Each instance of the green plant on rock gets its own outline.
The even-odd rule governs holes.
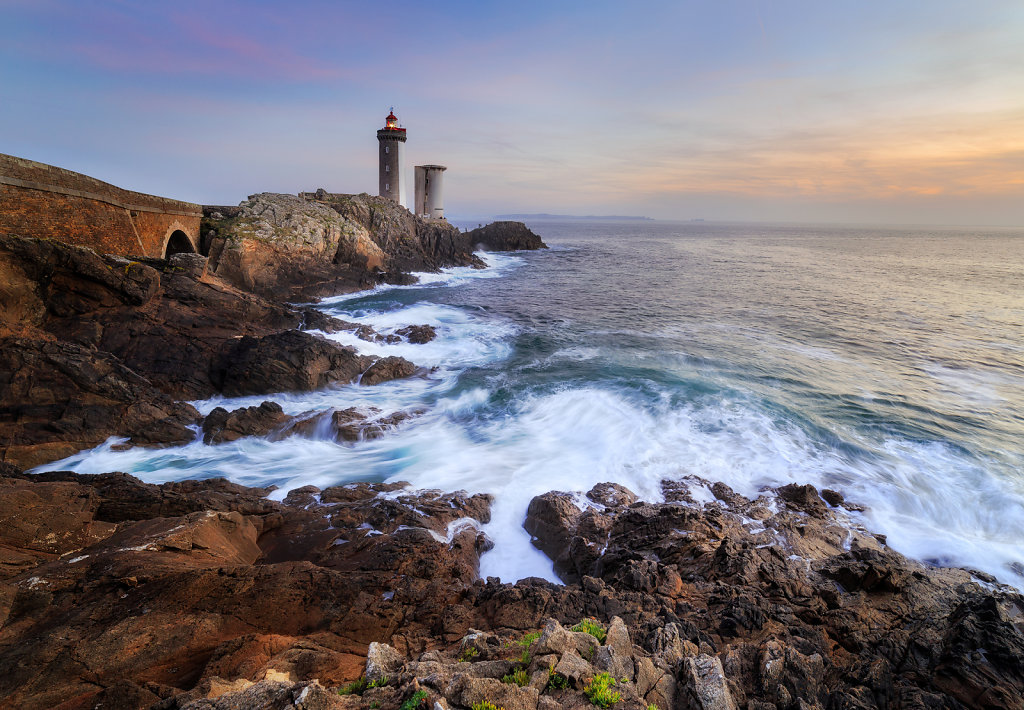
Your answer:
[[[542,632],[540,631],[536,631],[527,634],[520,640],[516,643],[520,646],[527,649],[541,636]]]
[[[603,644],[607,634],[605,628],[595,619],[591,618],[581,619],[579,623],[571,628],[572,631],[588,633],[598,640],[598,642]]]
[[[529,676],[525,668],[519,668],[502,677],[502,682],[516,685],[520,687],[525,687],[529,682]]]
[[[647,706],[646,710],[660,710],[657,705],[656,705],[652,703]]]
[[[378,701],[372,701],[370,704],[370,710],[378,710],[380,707],[380,702]]]
[[[474,647],[469,646],[465,648],[462,652],[459,657],[459,661],[464,662],[469,662],[473,660],[479,654],[478,650]]]
[[[561,674],[556,672],[553,664],[548,667],[548,680],[546,686],[546,690],[563,690],[569,688],[569,680]]]
[[[361,695],[369,687],[371,687],[365,676],[363,676],[338,690],[339,695]]]
[[[418,690],[400,706],[400,710],[415,710],[425,703],[428,696],[427,690]]]
[[[491,702],[486,700],[475,703],[471,706],[472,710],[504,710],[504,708],[500,708]]]
[[[388,676],[385,675],[378,679],[373,681],[370,681],[367,687],[370,688],[379,688],[387,686],[390,680]]]
[[[586,685],[583,690],[584,694],[593,705],[603,708],[608,708],[616,703],[621,701],[621,694],[611,689],[616,684],[616,680],[607,672],[602,672],[594,676]]]

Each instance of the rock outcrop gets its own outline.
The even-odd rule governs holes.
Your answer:
[[[236,208],[212,207],[205,208],[204,233],[213,272],[238,287],[268,297],[303,300],[366,288],[381,282],[407,282],[406,271],[434,271],[447,266],[484,265],[471,252],[458,229],[444,221],[419,219],[392,200],[366,195],[340,195],[321,191],[300,196],[266,193],[251,196]]]
[[[365,194],[349,195],[325,193],[325,203],[343,217],[363,227],[375,242],[389,256],[388,271],[432,271],[451,266],[485,266],[473,253],[473,249],[458,229],[444,220],[419,218],[390,199]]]
[[[543,249],[547,248],[540,236],[533,232],[523,222],[509,221],[499,221],[468,231],[463,235],[472,249],[487,251],[506,251]]]
[[[371,238],[367,229],[320,203],[285,194],[261,193],[251,196],[232,211],[217,207],[206,208],[203,229],[212,269],[217,275],[238,287],[266,297],[295,300],[349,291],[376,283],[371,275],[386,270],[388,256]]]

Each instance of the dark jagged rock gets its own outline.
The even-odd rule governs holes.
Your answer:
[[[356,380],[369,385],[413,374],[417,367],[402,358],[390,357],[375,360],[371,357],[358,355],[354,350],[302,331],[287,331],[259,337],[243,337],[223,356],[217,378],[218,389],[228,396],[239,396],[272,392],[311,391],[335,382],[350,382]]]
[[[418,369],[414,364],[400,357],[394,356],[389,356],[376,360],[363,374],[359,381],[361,384],[372,385],[391,380],[411,377]]]
[[[619,613],[633,629],[652,629],[644,644],[674,669],[681,694],[674,702],[714,707],[730,698],[736,707],[892,707],[898,703],[939,707],[1024,707],[1024,622],[1024,599],[1009,590],[985,591],[963,570],[926,568],[879,544],[876,537],[836,519],[811,486],[785,486],[777,492],[787,506],[777,510],[768,499],[748,500],[723,487],[710,485],[719,501],[705,506],[621,502],[600,511],[611,529],[596,560],[583,524],[587,514],[558,493],[534,498],[524,527],[542,537],[537,544],[555,560],[555,568],[565,579],[582,579],[583,589],[601,593],[605,602],[583,604],[582,613]],[[618,590],[620,600],[611,604],[608,590]]]
[[[241,408],[229,412],[220,406],[214,409],[204,418],[202,426],[204,443],[210,444],[234,441],[240,438],[250,436],[266,436],[289,421],[290,417],[284,413],[280,405],[274,402],[267,401],[258,406]]]
[[[411,325],[396,330],[395,334],[406,339],[409,343],[416,344],[423,344],[431,341],[436,338],[436,331],[431,325]]]
[[[173,401],[111,355],[68,343],[11,337],[0,339],[0,458],[26,468],[66,456],[98,445],[111,436],[126,436],[135,445],[167,445],[188,443],[196,435],[188,427],[198,421],[198,413],[190,404]]]
[[[487,251],[505,251],[547,249],[540,236],[534,233],[523,222],[509,221],[498,221],[467,232],[463,235],[472,248]]]

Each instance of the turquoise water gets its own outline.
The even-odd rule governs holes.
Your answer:
[[[292,413],[346,406],[426,410],[383,439],[344,446],[316,438],[272,442],[252,439],[214,447],[196,443],[178,449],[111,451],[108,445],[47,467],[93,472],[123,469],[151,481],[223,475],[243,483],[289,488],[369,479],[409,480],[413,485],[495,493],[496,501],[488,532],[498,543],[484,558],[482,573],[513,579],[533,574],[553,578],[549,562],[532,548],[520,524],[531,496],[553,489],[583,491],[603,480],[619,481],[652,501],[660,498],[660,480],[691,475],[725,482],[744,495],[792,481],[833,488],[869,509],[850,521],[887,535],[891,546],[920,560],[979,568],[1008,583],[1024,586],[1024,285],[1024,231],[691,223],[539,222],[533,225],[553,249],[488,257],[491,269],[459,269],[425,277],[425,283],[326,300],[323,310],[385,331],[412,323],[434,323],[440,336],[428,345],[373,346],[345,334],[329,336],[369,353],[402,355],[436,370],[424,377],[367,388],[347,386],[311,393],[200,402],[201,411],[274,399]],[[697,485],[698,500],[710,497]]]

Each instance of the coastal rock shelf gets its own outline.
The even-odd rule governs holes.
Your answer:
[[[687,500],[676,481],[664,485],[678,500],[657,504],[640,502],[624,488],[606,483],[589,492],[586,510],[557,491],[536,498],[526,525],[542,533],[538,543],[580,580],[563,586],[532,578],[513,584],[478,579],[479,560],[491,544],[480,528],[490,519],[490,496],[410,490],[402,484],[355,483],[321,490],[311,486],[291,491],[282,503],[266,499],[269,489],[245,488],[220,479],[151,485],[124,474],[81,475],[67,472],[29,475],[5,465],[0,471],[0,704],[23,708],[285,708],[302,696],[314,707],[397,709],[412,697],[454,708],[487,701],[506,708],[588,707],[594,693],[618,694],[617,708],[750,708],[1021,707],[1024,694],[1024,598],[962,570],[928,568],[896,554],[872,535],[849,528],[842,508],[827,505],[810,486],[791,486],[750,501],[715,483],[715,501],[702,504]]]

